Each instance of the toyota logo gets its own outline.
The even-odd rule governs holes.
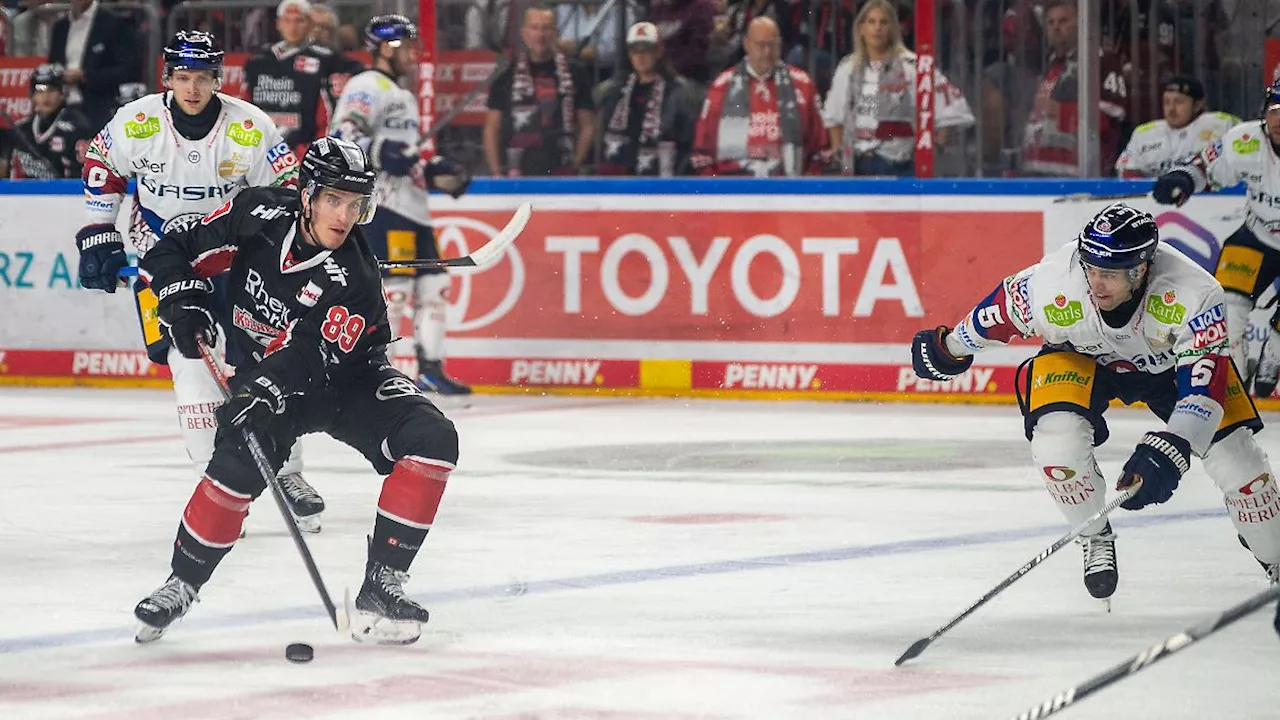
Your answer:
[[[481,329],[503,318],[520,299],[525,281],[525,267],[518,248],[514,244],[508,248],[503,261],[488,269],[473,273],[457,273],[454,297],[448,309],[448,327],[453,331],[460,332]],[[469,217],[451,216],[432,218],[432,225],[436,233],[437,246],[444,257],[468,254],[494,238],[500,230],[489,224]],[[503,273],[499,268],[506,268],[506,288],[499,298],[498,293]],[[490,277],[489,282],[473,284],[473,278],[480,276]]]

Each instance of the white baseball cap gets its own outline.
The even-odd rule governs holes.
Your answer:
[[[650,22],[637,22],[629,28],[626,38],[626,45],[646,43],[656,45],[660,43],[660,37],[656,25]]]
[[[293,8],[304,15],[309,15],[311,6],[308,0],[283,0],[277,7],[277,18],[282,17]]]

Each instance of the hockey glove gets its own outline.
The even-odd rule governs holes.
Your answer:
[[[201,355],[197,339],[202,339],[207,344],[212,344],[216,338],[215,320],[208,306],[210,286],[207,281],[196,278],[185,278],[156,289],[158,301],[157,311],[161,328],[172,344],[184,358],[199,359]]]
[[[459,163],[440,155],[436,155],[429,160],[424,160],[420,170],[427,186],[445,193],[456,199],[465,193],[471,181],[471,177],[468,171]]]
[[[379,169],[387,174],[398,177],[410,175],[421,159],[419,154],[406,143],[392,140],[385,140],[375,143],[372,149]]]
[[[912,345],[912,358],[913,368],[918,377],[940,381],[946,381],[968,370],[974,360],[973,356],[966,356],[962,358],[956,358],[945,348],[945,338],[950,328],[943,326],[934,329],[921,330],[915,335]]]
[[[284,412],[284,395],[278,384],[266,373],[257,375],[251,379],[237,376],[233,381],[234,388],[232,397],[214,411],[219,427],[235,427],[250,428],[261,427],[274,416]]]
[[[124,250],[123,237],[114,226],[106,224],[87,225],[77,232],[76,242],[79,253],[79,282],[84,288],[104,290],[109,293],[114,293],[119,285],[119,273],[128,263]]]
[[[1139,477],[1143,482],[1133,497],[1121,504],[1122,509],[1137,510],[1154,503],[1159,504],[1169,500],[1179,484],[1181,478],[1190,468],[1190,447],[1188,441],[1174,434],[1162,431],[1146,433],[1124,466],[1122,476],[1116,489],[1121,492],[1130,487]]]
[[[1186,203],[1195,192],[1195,182],[1191,175],[1185,170],[1174,170],[1161,175],[1157,180],[1152,191],[1153,199],[1160,204],[1180,206]]]

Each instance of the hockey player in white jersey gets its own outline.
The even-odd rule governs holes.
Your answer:
[[[88,150],[82,173],[88,222],[77,234],[80,282],[84,287],[114,293],[119,285],[118,273],[127,264],[122,234],[115,228],[129,177],[137,180],[128,234],[140,258],[165,234],[196,223],[250,185],[296,185],[297,161],[268,117],[254,105],[217,92],[221,82],[223,53],[210,33],[180,30],[164,49],[166,91],[144,96],[120,108],[112,120],[96,135]],[[200,359],[184,358],[172,345],[156,314],[157,299],[140,279],[134,285],[135,302],[149,359],[170,367],[178,403],[178,416],[188,454],[202,474],[212,454],[216,425],[213,409],[223,401],[221,391]],[[301,457],[296,451],[280,475],[301,528],[318,532],[323,501],[301,477]],[[240,322],[234,308],[217,307],[218,311]]]
[[[1132,510],[1169,500],[1196,455],[1221,491],[1239,537],[1275,582],[1280,569],[1280,494],[1268,458],[1252,435],[1263,426],[1229,356],[1223,290],[1212,276],[1174,248],[1160,244],[1153,216],[1119,203],[1102,210],[1080,233],[1076,242],[1052,252],[1040,262],[1007,278],[955,326],[919,331],[912,346],[914,370],[923,378],[947,380],[968,370],[976,353],[1019,337],[1040,336],[1045,344],[1037,356],[1019,367],[1016,388],[1037,473],[1065,518],[1074,527],[1102,509],[1107,488],[1093,453],[1110,435],[1104,417],[1110,401],[1144,402],[1167,426],[1145,434],[1124,467],[1117,489],[1142,485],[1122,507]],[[1110,598],[1119,582],[1114,533],[1108,519],[1101,518],[1084,533],[1084,584],[1093,597]]]
[[[418,47],[416,25],[401,15],[383,15],[372,18],[365,29],[365,42],[373,57],[373,68],[348,80],[330,123],[329,134],[357,143],[365,150],[379,171],[376,190],[378,211],[365,233],[376,255],[389,261],[439,257],[428,208],[428,189],[438,189],[456,198],[465,192],[471,178],[462,166],[440,155],[423,154],[415,94],[400,85],[416,71]],[[447,308],[450,278],[444,269],[390,269],[384,285],[394,330],[407,308],[413,320],[414,344],[418,362],[418,385],[424,390],[445,394],[468,394],[471,388],[449,376],[443,367]]]
[[[1280,371],[1280,308],[1272,318],[1272,327],[1256,369],[1247,364],[1248,345],[1245,339],[1249,315],[1266,289],[1280,276],[1280,80],[1267,88],[1261,120],[1246,121],[1234,127],[1217,141],[1207,146],[1188,162],[1165,173],[1157,179],[1151,195],[1158,203],[1182,206],[1196,192],[1233,186],[1243,181],[1247,186],[1246,216],[1243,225],[1224,241],[1214,275],[1226,290],[1226,308],[1232,355],[1248,382],[1251,378],[1255,396],[1266,397],[1274,391]]]
[[[1239,118],[1226,112],[1208,112],[1205,108],[1205,93],[1202,83],[1194,76],[1174,76],[1164,82],[1162,98],[1164,118],[1138,125],[1116,164],[1117,174],[1123,178],[1156,177],[1175,166],[1190,161],[1191,157],[1241,122]]]

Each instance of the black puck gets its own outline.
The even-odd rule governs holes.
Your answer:
[[[293,643],[286,646],[285,655],[289,661],[297,663],[304,663],[312,661],[314,656],[314,650],[311,645],[303,643]]]

